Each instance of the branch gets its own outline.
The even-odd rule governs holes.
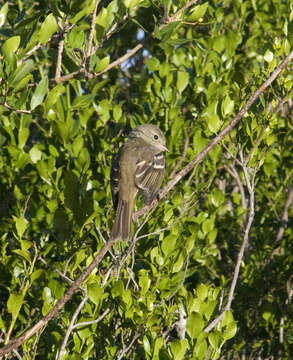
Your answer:
[[[254,183],[256,172],[258,170],[254,170],[252,174],[250,179],[248,172],[248,170],[243,157],[242,151],[240,151],[240,155],[242,163],[242,167],[244,174],[245,179],[247,188],[249,193],[249,215],[247,223],[245,227],[243,239],[237,258],[232,281],[229,292],[228,296],[228,300],[226,305],[220,315],[215,319],[205,328],[204,332],[209,332],[220,322],[224,315],[226,311],[231,308],[231,304],[233,300],[235,290],[240,271],[240,267],[244,253],[249,241],[249,235],[252,224],[254,217],[255,211],[254,213],[255,205]]]
[[[61,360],[63,356],[65,349],[67,343],[70,335],[73,330],[74,326],[74,323],[77,317],[81,311],[85,304],[88,299],[88,295],[86,291],[84,290],[85,295],[84,297],[75,311],[73,315],[68,328],[66,332],[66,334],[64,338],[58,355],[57,360]]]
[[[5,346],[0,349],[0,357],[4,355],[17,348],[39,331],[43,327],[53,318],[57,315],[60,309],[69,301],[72,296],[79,288],[83,282],[91,273],[94,269],[101,261],[105,255],[116,241],[111,238],[107,243],[99,252],[92,262],[80,276],[72,285],[66,292],[64,295],[48,313],[48,314],[37,323],[30,329],[17,338],[11,341]]]
[[[95,6],[92,17],[91,25],[91,29],[90,32],[88,48],[86,57],[89,58],[92,53],[92,46],[94,33],[96,21],[96,18],[98,5],[100,2],[100,0],[97,0]]]
[[[144,39],[140,42],[132,49],[129,51],[124,55],[107,66],[103,71],[93,74],[87,74],[88,78],[98,77],[99,76],[107,72],[118,65],[119,65],[127,60],[131,57],[141,49],[142,49],[146,41],[147,41],[154,35],[154,31],[153,33],[149,35],[146,39]],[[184,11],[188,8],[195,4],[198,0],[193,0],[188,2],[171,17],[164,23],[159,27],[159,31],[163,29],[168,25],[173,22],[178,21],[177,19],[182,13]],[[59,78],[59,82],[63,82],[67,81],[71,79],[82,72],[81,70],[80,70],[73,73],[68,74]]]
[[[228,134],[229,134],[240,121],[244,115],[252,105],[270,84],[276,79],[283,69],[285,69],[288,64],[293,58],[293,50],[289,54],[273,72],[269,77],[251,96],[234,118],[203,150],[170,181],[167,184],[159,194],[159,200],[155,199],[151,205],[144,207],[135,213],[134,216],[135,218],[143,214],[158,203],[158,201],[164,198],[171,189],[188,173],[224,138]]]

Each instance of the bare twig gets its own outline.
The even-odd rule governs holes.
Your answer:
[[[91,27],[90,31],[88,47],[87,52],[87,58],[89,58],[92,53],[92,48],[94,33],[96,22],[96,18],[98,5],[100,2],[100,0],[97,0],[95,6],[92,16]]]
[[[243,155],[242,151],[241,149],[239,153],[246,184],[249,194],[249,214],[247,222],[244,231],[243,239],[237,258],[232,281],[229,292],[228,297],[227,303],[222,311],[219,316],[215,319],[205,328],[204,332],[209,332],[220,322],[224,315],[226,311],[230,309],[233,299],[236,286],[239,275],[241,262],[243,258],[244,252],[248,244],[249,240],[249,235],[252,224],[254,217],[254,213],[255,205],[254,203],[255,199],[254,186],[255,176],[257,171],[258,170],[254,169],[250,177]]]
[[[132,347],[135,342],[139,337],[141,334],[141,330],[137,330],[133,338],[127,347],[124,347],[120,352],[120,353],[117,358],[119,360],[123,358],[125,354],[129,353],[128,352]]]
[[[293,202],[293,185],[289,190],[285,204],[282,214],[281,222],[281,226],[280,227],[276,238],[276,242],[279,243],[282,241],[283,235],[285,230],[287,226],[288,220],[288,212]],[[279,246],[273,251],[272,255],[276,255],[279,251],[280,250],[280,246]]]
[[[190,136],[186,135],[185,140],[183,152],[181,156],[173,169],[169,177],[170,178],[172,179],[183,162],[186,156],[188,148],[189,142],[189,137]]]
[[[73,280],[72,280],[63,273],[53,266],[46,261],[45,259],[40,256],[37,258],[44,264],[48,267],[50,268],[58,274],[61,278],[65,279],[68,283],[72,284],[73,282]]]
[[[10,106],[7,102],[6,100],[3,105],[2,103],[3,107],[4,106],[8,109],[17,113],[24,114],[32,114],[32,111],[28,110],[16,109]]]
[[[110,312],[110,309],[109,308],[105,310],[97,319],[90,321],[83,322],[75,324],[73,327],[73,329],[77,328],[78,327],[87,326],[98,323],[99,322],[104,319],[106,315]]]
[[[77,317],[81,311],[85,304],[88,299],[88,295],[86,291],[83,288],[84,293],[84,297],[75,311],[73,315],[67,330],[64,338],[58,355],[57,360],[61,360],[63,356],[65,349],[67,343],[70,335],[73,330],[74,326],[74,323]]]
[[[104,70],[94,74],[87,74],[88,79],[89,78],[97,77],[107,72],[118,65],[119,65],[129,59],[141,49],[142,49],[146,41],[150,39],[154,34],[153,32],[151,35],[144,39],[133,48],[124,55],[107,66]],[[177,20],[182,13],[184,11],[188,8],[195,4],[198,0],[193,0],[188,2],[171,17],[168,19],[169,20],[161,25],[160,24],[159,30],[163,30],[166,26],[172,22],[179,21]],[[84,72],[84,70],[80,69],[81,70],[71,73],[59,78],[59,82],[62,82],[67,81],[73,78],[82,72]]]
[[[116,240],[110,239],[106,245],[102,248],[92,262],[66,292],[60,300],[56,304],[48,313],[48,314],[37,323],[30,329],[25,332],[20,336],[11,341],[5,346],[0,349],[0,357],[7,353],[18,347],[31,337],[44,326],[53,318],[56,316],[59,311],[69,300],[72,296],[80,287],[83,282],[91,273],[94,269],[101,261],[110,248],[111,248]]]

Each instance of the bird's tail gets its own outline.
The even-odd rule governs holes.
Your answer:
[[[126,241],[130,239],[131,233],[132,211],[133,213],[133,200],[129,200],[129,201],[119,199],[118,204],[116,211],[116,215],[113,227],[111,233],[111,239],[120,239]]]

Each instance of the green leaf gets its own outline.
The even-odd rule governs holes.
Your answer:
[[[266,50],[265,55],[264,53],[264,57],[265,61],[269,63],[273,60],[274,56],[274,55],[270,50]]]
[[[197,296],[201,299],[199,300],[203,301],[207,298],[208,294],[208,287],[206,285],[202,284],[200,284],[197,288],[197,292],[196,290]]]
[[[204,3],[196,6],[192,9],[191,13],[187,18],[187,20],[191,22],[196,21],[202,18],[205,14],[208,7],[208,2],[206,2]]]
[[[54,33],[58,31],[58,25],[55,18],[53,14],[51,12],[46,18],[44,22],[43,22],[39,31],[39,42],[42,44],[44,44],[48,42],[48,41]]]
[[[17,87],[23,78],[24,78],[31,72],[34,67],[34,63],[33,60],[29,59],[29,60],[23,62],[17,69],[13,75],[13,77],[10,84],[13,87]],[[30,74],[29,76],[31,76]]]
[[[111,290],[111,293],[114,298],[118,297],[119,296],[123,296],[124,289],[124,285],[122,281],[123,280],[119,280],[115,282]]]
[[[175,340],[170,343],[171,350],[173,355],[173,359],[176,360],[180,360],[184,359],[184,356],[186,352],[187,346],[188,348],[188,343],[187,339],[183,339],[181,340]]]
[[[99,305],[103,297],[103,290],[99,284],[100,283],[96,282],[87,285],[87,289],[89,298],[95,305]]]
[[[0,29],[5,23],[8,10],[8,2],[6,2],[2,7],[0,11]]]
[[[14,218],[16,230],[19,238],[23,238],[22,237],[27,227],[28,223],[28,221],[23,217],[12,217]]]
[[[18,133],[18,147],[22,150],[25,145],[29,137],[30,133],[29,129],[27,128],[21,128]]]
[[[31,110],[33,110],[42,103],[48,89],[48,77],[46,76],[39,82],[31,99],[30,107],[31,105]]]
[[[22,257],[30,263],[31,263],[31,259],[29,254],[28,251],[23,250],[19,249],[16,249],[12,251]]]
[[[82,95],[75,98],[72,104],[71,108],[75,110],[91,106],[92,100],[93,102],[94,96],[91,94],[87,94],[89,95]]]
[[[150,286],[151,282],[151,281],[148,274],[146,270],[140,270],[139,273],[139,287],[140,285],[142,295],[146,294]]]
[[[2,51],[4,56],[7,58],[9,58],[11,53],[15,53],[19,46],[20,42],[20,36],[13,36],[5,41],[2,47]]]
[[[177,74],[177,89],[180,95],[182,93],[187,86],[190,80],[189,75],[186,71],[179,71]]]
[[[204,321],[202,317],[199,313],[195,312],[192,312],[188,317],[186,329],[189,336],[193,339],[195,339],[200,333],[203,329],[205,325]]]
[[[110,62],[110,58],[111,57],[107,56],[103,58],[97,62],[95,69],[96,72],[101,72],[106,69],[107,65],[108,66]]]
[[[234,337],[237,331],[237,322],[234,321],[234,322],[229,323],[227,326],[223,335],[226,340],[228,340]]]
[[[222,111],[224,116],[225,116],[233,112],[234,106],[234,101],[230,99],[230,98],[227,94],[223,102],[222,103]]]
[[[34,145],[29,152],[30,157],[33,163],[37,163],[41,158],[42,157],[42,153],[39,149],[37,145]]]
[[[63,84],[59,83],[61,84],[56,85],[52,90],[51,89],[45,101],[45,105],[46,111],[50,111],[48,110],[53,107],[53,106],[64,92],[65,92],[65,88]]]
[[[11,293],[7,302],[7,306],[8,312],[12,314],[12,318],[15,319],[17,318],[20,310],[22,306],[24,298],[22,294],[19,294]]]
[[[218,333],[218,332],[215,331],[211,333],[208,336],[208,338],[209,342],[214,349],[217,349],[219,345],[220,341],[220,337]]]
[[[160,61],[155,57],[151,57],[153,58],[148,59],[146,63],[147,68],[151,71],[153,72],[154,71],[159,70],[160,66]]]

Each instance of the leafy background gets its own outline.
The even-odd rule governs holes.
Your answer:
[[[0,20],[1,61],[0,68],[0,234],[1,238],[0,287],[0,340],[7,344],[42,319],[89,264],[108,239],[114,215],[110,198],[109,173],[112,157],[123,143],[130,129],[141,123],[154,122],[165,132],[168,146],[166,182],[174,177],[174,166],[181,168],[189,163],[238,112],[253,93],[291,50],[293,9],[290,0],[158,1],[118,0],[117,1],[1,1]],[[289,359],[293,341],[292,322],[292,167],[293,118],[292,113],[292,65],[290,64],[245,115],[241,123],[172,189],[151,213],[134,237],[135,245],[118,242],[54,319],[6,358],[24,359],[118,359],[122,358],[149,359]],[[221,311],[228,300],[228,294],[245,229],[249,229],[249,243],[245,248],[231,310],[227,311],[219,324],[208,333],[203,330]],[[143,221],[140,217],[134,226],[135,231]],[[246,228],[249,217],[253,220],[251,228]]]

